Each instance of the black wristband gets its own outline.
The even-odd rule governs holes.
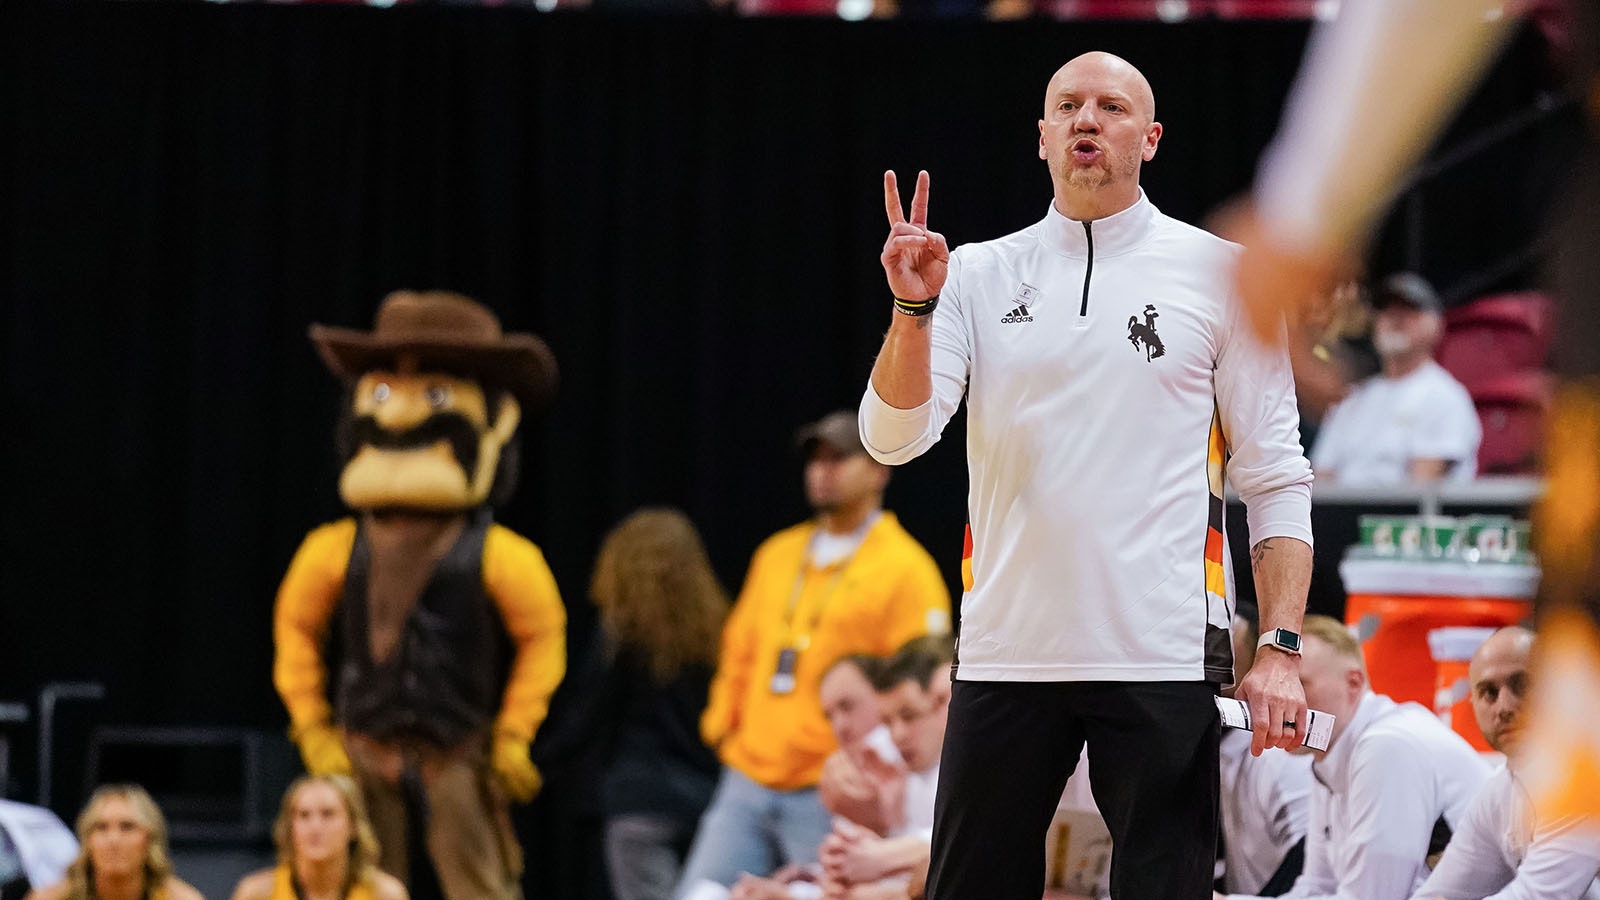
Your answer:
[[[939,296],[938,294],[921,301],[910,301],[894,297],[894,307],[897,312],[908,316],[919,317],[932,313],[938,304]]]

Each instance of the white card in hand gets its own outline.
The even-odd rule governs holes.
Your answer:
[[[1335,717],[1331,714],[1313,709],[1308,711],[1308,721],[1300,730],[1303,745],[1317,750],[1326,751],[1329,745]],[[1252,729],[1250,712],[1247,703],[1236,699],[1217,696],[1215,700],[1223,726],[1247,731]]]

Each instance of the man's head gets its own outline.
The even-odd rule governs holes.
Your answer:
[[[1478,725],[1487,743],[1495,750],[1512,755],[1522,726],[1522,705],[1526,695],[1528,666],[1534,635],[1531,630],[1518,626],[1510,626],[1496,631],[1474,653],[1469,665],[1469,679],[1472,703]]]
[[[1071,218],[1084,220],[1103,217],[1129,207],[1137,200],[1140,166],[1154,157],[1163,127],[1155,121],[1153,91],[1144,76],[1127,61],[1105,52],[1091,52],[1072,59],[1055,73],[1046,89],[1043,117],[1039,122],[1039,156],[1047,162],[1054,184],[1058,211]]]
[[[1305,617],[1302,629],[1302,655],[1300,675],[1308,707],[1332,714],[1336,718],[1331,740],[1336,741],[1368,690],[1367,674],[1361,647],[1346,625],[1330,617],[1312,614]]]
[[[837,514],[879,507],[889,477],[889,470],[868,455],[860,439],[857,413],[841,409],[799,430],[796,441],[805,459],[804,482],[808,504],[819,514]]]
[[[1373,327],[1373,345],[1386,371],[1397,370],[1402,374],[1420,361],[1431,356],[1443,333],[1442,306],[1438,297],[1426,280],[1413,273],[1401,273],[1386,278],[1373,293],[1375,315]]]
[[[840,747],[853,757],[858,756],[863,738],[880,723],[880,705],[872,680],[882,663],[876,657],[854,654],[840,658],[824,673],[819,686],[819,694],[824,713]]]
[[[950,690],[948,669],[953,657],[952,639],[946,635],[929,635],[910,641],[889,658],[873,679],[883,721],[889,728],[892,739],[910,771],[923,773],[938,764],[946,727]]]

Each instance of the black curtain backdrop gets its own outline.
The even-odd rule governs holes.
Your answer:
[[[736,591],[751,549],[768,534],[805,516],[792,430],[830,409],[856,405],[891,310],[877,256],[886,230],[880,184],[883,169],[932,171],[931,223],[957,245],[1013,232],[1044,215],[1051,187],[1035,146],[1044,85],[1060,63],[1087,49],[1111,49],[1139,65],[1154,85],[1165,135],[1143,183],[1163,211],[1194,222],[1247,185],[1300,60],[1305,23],[886,23],[543,15],[524,8],[0,4],[0,282],[7,488],[0,506],[0,700],[27,700],[49,679],[97,678],[110,688],[95,716],[107,722],[238,724],[278,730],[285,718],[270,684],[270,607],[284,567],[307,529],[340,515],[332,439],[339,389],[306,340],[311,322],[368,327],[379,298],[396,287],[449,287],[485,299],[511,328],[545,336],[565,376],[556,407],[526,430],[523,485],[499,518],[543,546],[569,605],[577,665],[595,621],[585,595],[592,556],[605,529],[639,504],[678,504],[700,525],[721,578]],[[896,473],[888,501],[957,583],[965,501],[964,434],[959,417],[933,452]],[[1496,96],[1514,100],[1543,74],[1523,59],[1491,79]]]
[[[564,369],[559,402],[527,431],[523,485],[500,519],[544,546],[581,633],[593,622],[585,597],[589,565],[603,530],[641,503],[680,504],[700,524],[722,578],[735,589],[757,541],[805,515],[791,433],[803,421],[858,401],[890,310],[877,257],[885,230],[880,179],[884,168],[933,172],[931,219],[956,245],[1021,229],[1044,214],[1051,187],[1035,152],[1043,86],[1059,63],[1086,49],[1108,48],[1138,62],[1155,85],[1166,134],[1145,185],[1162,209],[1192,220],[1246,184],[1300,54],[1304,25],[977,25],[557,16],[505,9],[122,5],[6,8],[3,33],[5,374],[11,487],[5,507],[3,643],[7,694],[28,693],[43,679],[90,676],[109,682],[106,714],[131,720],[276,724],[284,717],[269,684],[272,597],[291,553],[307,529],[341,514],[331,440],[339,390],[305,338],[311,322],[369,327],[378,299],[394,287],[451,287],[485,299],[508,326],[546,336]],[[965,491],[963,433],[954,425],[934,453],[897,473],[890,503],[957,581]]]

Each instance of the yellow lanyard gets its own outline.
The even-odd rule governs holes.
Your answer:
[[[783,646],[802,652],[809,646],[811,635],[817,626],[824,610],[837,588],[847,567],[851,564],[865,541],[867,533],[878,518],[874,515],[863,525],[859,532],[860,536],[848,555],[838,562],[825,590],[813,609],[804,632],[795,632],[795,619],[799,600],[803,592],[810,560],[815,544],[815,533],[808,543],[786,604],[786,609],[784,618],[786,638]]]

